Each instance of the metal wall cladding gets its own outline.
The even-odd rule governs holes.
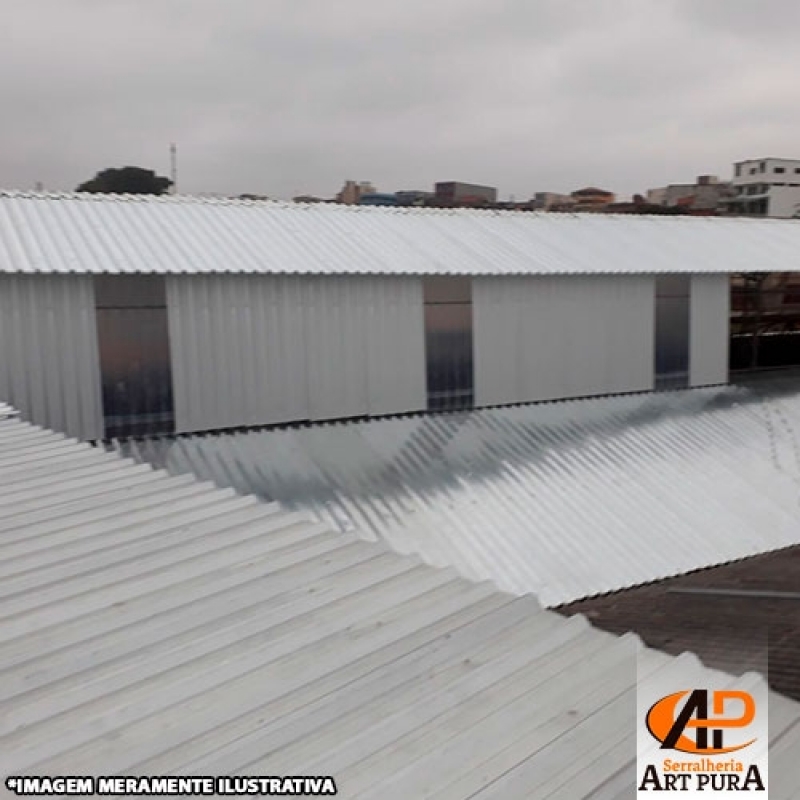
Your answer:
[[[422,287],[418,279],[387,276],[227,276],[170,277],[167,286],[176,425],[179,432],[307,420],[399,413],[424,409],[426,404]]]
[[[91,276],[0,275],[0,397],[20,410],[23,418],[82,439],[95,439],[103,436],[103,420],[94,296]]]
[[[648,390],[653,388],[654,357],[653,327],[654,323],[653,278],[646,276],[533,276],[527,277],[478,278],[473,281],[476,404],[482,406]]]
[[[690,314],[690,385],[699,386],[727,383],[729,376],[730,320],[731,292],[729,275],[692,275]]]
[[[796,384],[780,394],[735,387],[711,388],[319,426],[296,429],[127,443],[122,452],[177,474],[188,473],[308,512],[343,531],[382,541],[401,553],[416,553],[433,565],[456,567],[466,577],[492,580],[502,589],[519,594],[534,592],[544,604],[553,606],[800,543],[800,461],[800,395]]]
[[[205,198],[90,195],[38,195],[0,192],[0,272],[112,272],[210,273],[227,272],[294,273],[468,274],[651,273],[725,273],[751,271],[798,271],[797,253],[800,248],[800,223],[793,220],[710,218],[589,214],[579,215],[449,209],[380,208],[221,200]]]

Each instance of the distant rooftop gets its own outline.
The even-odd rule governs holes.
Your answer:
[[[800,163],[800,158],[793,158],[770,156],[765,156],[763,157],[759,157],[746,159],[734,162],[734,165],[764,161],[787,161]]]
[[[566,615],[584,613],[595,625],[615,633],[634,631],[649,645],[675,655],[688,650],[698,654],[709,666],[737,675],[754,669],[766,673],[774,690],[800,701],[800,547],[795,546],[772,553],[744,559],[731,564],[700,571],[565,606],[562,610]]]
[[[597,195],[608,196],[612,196],[615,194],[613,192],[605,190],[595,187],[587,187],[572,192],[572,196]]]

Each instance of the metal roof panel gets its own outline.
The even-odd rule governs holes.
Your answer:
[[[153,471],[145,484],[134,461],[117,461],[111,470],[108,454],[10,418],[0,420],[0,466],[13,472],[14,482],[0,485],[5,531],[0,543],[2,574],[0,605],[0,774],[152,774],[333,773],[341,796],[408,796],[433,785],[446,797],[490,796],[537,776],[526,789],[593,794],[613,766],[629,776],[637,751],[624,727],[634,720],[633,692],[638,655],[654,670],[702,669],[695,659],[674,659],[642,649],[637,636],[620,638],[592,629],[582,616],[567,620],[543,609],[531,595],[515,599],[485,582],[474,583],[323,526],[308,515]],[[796,786],[797,769],[787,730],[800,722],[800,705],[773,695],[776,749],[769,773],[787,799]],[[79,469],[49,471],[50,486],[40,495],[24,490],[28,476],[43,488],[42,460],[72,449]],[[600,754],[609,766],[592,777],[591,764]],[[575,743],[566,765],[563,742]],[[128,478],[131,498],[120,501]]]
[[[461,209],[389,208],[169,196],[162,197],[84,194],[44,195],[20,192],[0,192],[0,272],[41,273],[159,273],[198,274],[234,272],[344,274],[583,274],[683,272],[794,271],[800,270],[800,220],[588,214],[559,214]]]
[[[452,566],[468,578],[494,581],[501,590],[519,594],[533,592],[549,607],[800,543],[797,503],[800,469],[794,443],[800,429],[800,393],[764,395],[751,388],[719,387],[687,391],[625,396],[251,432],[133,441],[117,445],[124,453],[177,474],[187,473],[310,513],[339,530],[382,541],[401,553],[414,553],[436,566]]]

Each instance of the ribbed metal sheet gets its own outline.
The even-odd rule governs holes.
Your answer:
[[[730,315],[731,295],[729,277],[722,275],[693,275],[691,281],[690,314],[690,335],[689,378],[691,387],[726,383],[729,378]]]
[[[0,272],[112,272],[208,273],[223,272],[436,274],[685,273],[725,273],[745,271],[797,271],[800,267],[800,221],[791,220],[609,215],[571,215],[494,211],[378,208],[220,200],[196,198],[90,195],[42,195],[0,192]]]
[[[388,276],[208,276],[171,276],[167,282],[176,425],[179,432],[307,420],[331,419],[418,411],[426,407],[425,360],[422,290],[419,278]]]
[[[479,278],[473,281],[476,405],[484,406],[649,390],[653,388],[654,370],[654,288],[652,276],[562,276]]]
[[[123,451],[177,474],[188,473],[308,512],[338,529],[385,541],[398,552],[418,554],[431,564],[454,567],[469,578],[493,580],[504,591],[535,594],[551,606],[800,543],[800,394],[763,396],[748,388],[718,388],[557,403],[284,430],[128,443]]]
[[[24,418],[83,439],[101,438],[103,434],[103,417],[94,298],[91,276],[29,275],[0,275],[0,396],[18,408]]]
[[[636,679],[658,674],[700,685],[712,676],[690,655],[676,659],[642,648],[635,636],[619,638],[593,630],[580,616],[569,620],[541,609],[532,597],[515,598],[325,528],[303,516],[182,477],[174,478],[17,421],[4,420],[0,430],[0,775],[238,775],[331,774],[342,797],[564,798],[630,795],[634,784]],[[796,797],[800,706],[774,694],[770,702],[772,799]]]

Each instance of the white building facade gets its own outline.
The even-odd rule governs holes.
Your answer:
[[[764,158],[739,162],[734,165],[734,175],[732,180],[733,196],[725,200],[724,204],[728,212],[733,214],[782,218],[800,218],[800,159]]]

